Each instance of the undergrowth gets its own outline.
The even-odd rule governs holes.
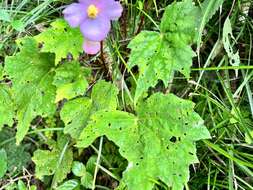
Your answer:
[[[190,0],[177,1],[167,0],[122,0],[123,12],[119,20],[112,22],[112,28],[106,40],[101,43],[101,51],[95,55],[88,55],[82,50],[83,35],[78,28],[71,28],[63,18],[62,11],[74,1],[66,0],[40,0],[36,1],[20,0],[3,0],[0,4],[0,190],[50,189],[65,190],[91,189],[168,190],[226,189],[231,190],[253,190],[253,128],[252,67],[253,3],[249,0],[233,0],[229,1],[217,0],[194,1]]]

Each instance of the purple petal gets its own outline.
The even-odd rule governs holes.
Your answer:
[[[87,17],[87,14],[83,11],[87,9],[87,5],[85,4],[77,3],[73,3],[71,4],[65,8],[63,12],[65,20],[68,22],[71,27],[76,27],[80,25]]]
[[[88,5],[94,4],[99,10],[99,15],[101,16],[105,16],[109,18],[111,20],[116,20],[121,16],[123,9],[120,3],[121,2],[117,2],[114,0],[79,0],[80,3],[84,3]]]
[[[108,18],[100,16],[95,19],[90,19],[88,18],[86,19],[82,22],[80,27],[81,31],[85,38],[90,40],[91,41],[101,41],[105,39],[110,30],[110,21]]]
[[[86,39],[85,40],[83,44],[83,48],[85,52],[86,53],[92,55],[97,54],[100,50],[100,42],[90,41]]]
[[[106,15],[112,20],[117,20],[121,15],[123,11],[123,8],[119,2],[112,2],[114,3],[109,3],[107,8],[106,11]]]

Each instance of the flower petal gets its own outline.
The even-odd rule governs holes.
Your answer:
[[[97,6],[98,7],[100,11],[99,15],[102,16],[108,17],[108,19],[112,20],[116,20],[121,16],[123,9],[123,8],[120,3],[121,2],[117,2],[114,0],[93,0],[93,4]],[[82,0],[84,1],[86,0]]]
[[[63,12],[65,20],[68,22],[71,27],[76,27],[80,25],[87,17],[87,14],[83,11],[87,9],[87,5],[85,4],[77,3],[73,3],[71,4],[65,8]]]
[[[81,31],[85,38],[91,41],[101,41],[105,39],[110,30],[110,21],[108,18],[100,16],[94,19],[92,19],[88,18],[83,21],[80,26]]]
[[[123,11],[123,8],[119,2],[114,2],[110,4],[109,3],[107,8],[106,10],[106,14],[109,18],[110,17],[111,20],[117,20],[121,15]]]
[[[97,54],[100,50],[100,46],[101,48],[100,42],[90,41],[86,39],[85,40],[83,44],[83,48],[85,52],[86,53],[92,55]]]

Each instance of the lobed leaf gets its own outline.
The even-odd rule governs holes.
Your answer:
[[[83,131],[77,144],[78,147],[88,147],[97,137],[105,135],[119,147],[119,151],[122,156],[128,160],[129,164],[123,175],[123,182],[127,185],[129,190],[141,189],[152,190],[154,186],[154,181],[160,180],[166,184],[174,190],[178,190],[183,189],[184,185],[189,179],[189,165],[198,162],[196,151],[195,142],[201,139],[210,138],[209,132],[205,127],[202,120],[198,114],[193,111],[194,105],[191,101],[183,100],[171,94],[165,95],[159,93],[152,96],[146,101],[139,104],[137,108],[137,116],[125,112],[117,111],[112,111],[108,112],[103,110],[98,112],[91,116],[91,119],[88,125]]]
[[[128,46],[132,50],[128,62],[130,70],[134,66],[138,66],[139,70],[139,77],[137,81],[137,85],[135,95],[135,104],[138,100],[150,87],[155,87],[159,80],[162,80],[166,88],[169,81],[173,79],[175,71],[178,71],[183,74],[186,78],[190,78],[190,68],[192,64],[192,59],[195,55],[190,46],[193,42],[196,30],[196,24],[194,20],[196,18],[195,9],[191,0],[184,0],[186,1],[173,3],[166,8],[161,23],[161,32],[143,31],[132,40]]]
[[[57,65],[63,58],[67,58],[67,55],[70,53],[73,57],[76,60],[83,51],[82,47],[83,39],[82,35],[79,29],[75,28],[70,28],[70,27],[64,20],[60,19],[51,24],[51,28],[48,29],[35,37],[35,38],[39,43],[43,43],[42,52],[46,52],[55,53],[55,64]]]
[[[55,113],[56,107],[54,103],[55,97],[55,88],[52,84],[54,75],[54,57],[52,54],[44,53],[39,53],[38,45],[34,39],[30,38],[27,38],[20,42],[20,52],[13,56],[6,58],[5,63],[5,69],[11,80],[12,80],[13,86],[12,88],[13,92],[15,106],[17,109],[17,115],[16,117],[18,121],[16,139],[17,143],[20,143],[28,131],[31,122],[36,116],[41,115],[42,117],[46,117]]]

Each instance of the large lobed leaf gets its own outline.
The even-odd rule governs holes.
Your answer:
[[[29,128],[31,122],[36,116],[40,115],[44,117],[54,114],[56,107],[54,103],[55,97],[55,88],[52,84],[54,75],[54,57],[52,54],[44,53],[39,53],[38,45],[34,39],[30,38],[26,38],[20,42],[20,52],[15,55],[16,56],[7,57],[5,61],[5,69],[7,73],[12,81],[13,85],[12,89],[13,91],[15,106],[17,109],[17,115],[16,117],[18,121],[17,128],[17,132],[16,137],[17,143],[20,143],[26,134]]]
[[[143,189],[148,190],[152,190],[154,186],[154,181],[158,180],[162,181],[174,190],[181,190],[189,178],[189,165],[198,161],[196,154],[195,142],[201,139],[205,139],[210,137],[208,130],[204,126],[203,121],[198,114],[193,111],[194,105],[191,101],[183,100],[171,94],[165,95],[157,93],[144,102],[139,104],[137,110],[137,116],[125,112],[117,111],[111,111],[109,112],[104,110],[97,112],[92,116],[88,126],[83,131],[77,144],[78,147],[87,147],[99,136],[105,135],[119,147],[120,154],[128,160],[129,164],[123,176],[123,182],[127,185],[129,190]]]
[[[66,58],[69,53],[73,56],[74,60],[78,58],[80,53],[84,52],[83,51],[82,47],[83,39],[82,35],[79,29],[75,28],[75,29],[69,27],[69,26],[64,20],[60,19],[52,23],[50,28],[43,32],[37,36],[35,36],[35,38],[38,42],[43,44],[42,51],[44,52],[48,52],[55,53],[56,58],[55,59],[55,64],[57,64],[62,60],[60,59]]]
[[[191,48],[195,34],[195,28],[196,24],[194,20],[196,18],[195,9],[191,0],[184,0],[186,1],[173,3],[166,8],[166,9],[161,22],[161,32],[143,31],[132,40],[128,46],[131,50],[128,64],[130,69],[136,65],[139,67],[139,77],[137,81],[137,85],[135,95],[135,104],[143,93],[149,89],[149,87],[154,87],[161,79],[166,87],[168,83],[173,77],[175,71],[179,71],[188,78],[190,77],[190,68],[192,64],[192,59],[195,55]]]

